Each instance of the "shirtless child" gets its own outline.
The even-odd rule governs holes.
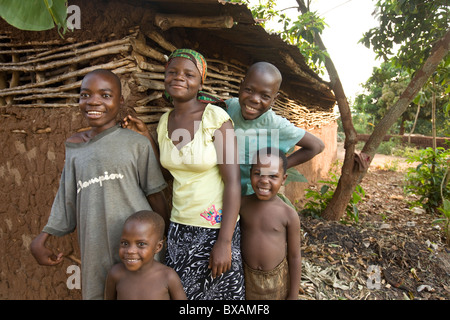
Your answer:
[[[155,254],[159,252],[163,246],[164,222],[162,217],[158,214],[152,211],[143,210],[131,215],[125,222],[120,243],[119,255],[122,262],[113,266],[107,276],[105,288],[105,300],[185,300],[186,296],[181,283],[180,279],[175,271],[159,262],[154,259]]]
[[[287,160],[284,153],[274,148],[268,148],[257,151],[256,160],[251,168],[250,178],[252,187],[255,193],[243,197],[240,210],[242,234],[241,239],[246,292],[246,300],[277,300],[292,299],[297,300],[301,277],[300,221],[297,212],[281,200],[277,195],[279,189],[286,179]]]

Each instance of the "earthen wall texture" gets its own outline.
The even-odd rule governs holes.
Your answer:
[[[0,299],[77,299],[81,297],[80,290],[69,290],[65,284],[69,274],[65,274],[70,265],[78,264],[66,257],[62,264],[54,267],[40,266],[31,255],[29,246],[34,237],[40,233],[47,220],[58,187],[65,156],[64,143],[68,136],[83,126],[78,108],[67,109],[9,108],[0,115],[0,138],[2,142],[2,154],[0,158],[0,258]],[[62,237],[48,240],[48,247],[61,252],[66,256],[79,257],[76,233]]]
[[[299,210],[303,209],[303,205],[308,199],[304,198],[305,190],[310,187],[310,185],[315,183],[319,180],[327,178],[329,173],[337,159],[337,123],[334,121],[320,127],[321,128],[308,129],[309,132],[322,139],[325,145],[324,151],[307,162],[296,166],[296,168],[309,182],[293,182],[286,184],[284,192],[286,196]],[[297,146],[295,150],[299,149]]]

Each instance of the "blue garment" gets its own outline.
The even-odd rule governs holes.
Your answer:
[[[302,139],[305,134],[305,130],[297,127],[286,119],[278,115],[271,109],[266,112],[256,119],[252,120],[245,120],[242,116],[241,109],[238,98],[226,99],[227,111],[233,121],[238,145],[240,170],[241,174],[241,181],[242,195],[254,194],[250,181],[250,171],[254,153],[261,148],[270,147],[277,147],[281,152],[287,153],[292,150],[297,143]]]

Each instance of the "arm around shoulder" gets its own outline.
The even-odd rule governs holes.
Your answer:
[[[300,148],[289,156],[288,157],[288,168],[290,168],[306,162],[310,160],[323,151],[325,147],[325,145],[321,139],[308,132],[305,132],[305,135],[300,139],[296,145],[300,147]]]
[[[313,151],[315,155],[319,154],[320,153],[324,150],[325,146],[324,142],[318,137],[306,131],[304,137],[296,144],[299,146]]]
[[[147,195],[147,200],[149,203],[153,211],[157,212],[159,214],[163,217],[165,224],[165,235],[167,235],[168,227],[169,229],[170,219],[170,211],[168,203],[167,203],[165,195],[163,191],[160,191],[155,193]]]

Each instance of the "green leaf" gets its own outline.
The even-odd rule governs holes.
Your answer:
[[[450,211],[450,200],[446,199],[444,199],[443,204],[444,210],[446,211]]]
[[[308,181],[297,169],[293,168],[289,168],[287,171],[287,178],[285,182],[285,186],[286,185],[291,182],[308,182]]]
[[[355,192],[352,194],[352,199],[353,203],[357,203],[361,200],[361,196]]]
[[[63,33],[65,33],[67,29],[67,25],[66,21],[67,17],[67,12],[66,1],[64,0],[45,0],[52,3],[53,4],[48,7],[49,12],[50,12],[54,22],[57,26],[58,31],[60,34],[60,29],[63,29]]]
[[[65,28],[65,21],[67,13],[67,9],[65,4],[66,0],[29,0],[25,1],[9,0],[0,0],[0,16],[7,22],[13,26],[21,30],[38,31],[48,30],[54,28],[55,23],[60,27]]]
[[[320,193],[322,196],[328,191],[330,187],[327,185],[323,185],[321,188]]]
[[[359,221],[359,211],[357,207],[355,206],[353,206],[353,215],[352,217],[357,224]]]

